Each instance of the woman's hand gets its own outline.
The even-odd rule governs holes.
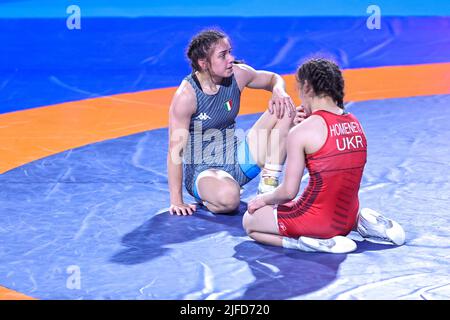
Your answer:
[[[252,214],[257,210],[267,205],[263,198],[263,195],[259,195],[257,196],[248,202],[248,204],[247,209],[250,214]]]
[[[296,110],[295,105],[293,101],[289,95],[283,90],[274,90],[274,91],[268,105],[268,109],[271,114],[275,114],[279,120],[283,117],[286,111],[289,117],[295,116]]]
[[[181,215],[185,216],[186,215],[192,215],[196,210],[196,205],[192,204],[188,204],[180,203],[178,204],[171,204],[170,209],[169,207],[169,212],[172,216],[173,215],[175,214],[179,216]]]
[[[309,116],[306,112],[304,107],[302,106],[300,106],[296,108],[296,114],[294,120],[294,125],[296,125],[300,123],[304,120]]]

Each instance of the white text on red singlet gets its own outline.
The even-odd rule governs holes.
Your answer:
[[[342,151],[354,149],[364,148],[362,135],[351,135],[357,133],[364,134],[358,122],[345,122],[341,123],[334,124],[329,126],[330,132],[330,136],[332,137],[336,136],[336,144],[338,151]]]

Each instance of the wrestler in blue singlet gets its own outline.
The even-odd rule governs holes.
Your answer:
[[[189,138],[184,155],[184,180],[187,191],[199,201],[202,202],[196,187],[196,178],[202,171],[210,169],[222,170],[228,173],[242,186],[258,175],[260,170],[250,153],[247,141],[240,143],[235,135],[235,120],[239,112],[241,92],[234,76],[223,79],[219,91],[213,95],[205,94],[195,74],[191,74],[185,78],[195,90],[197,102],[197,109],[191,118],[189,130]]]

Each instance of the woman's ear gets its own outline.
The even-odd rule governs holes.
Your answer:
[[[309,82],[306,80],[304,80],[303,87],[303,91],[304,95],[309,96],[311,96],[313,93],[313,89]]]
[[[206,59],[198,59],[198,63],[202,71],[206,70],[207,68],[207,63]]]

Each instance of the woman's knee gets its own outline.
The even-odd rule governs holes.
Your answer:
[[[215,185],[208,186],[208,197],[203,200],[210,204],[208,208],[211,212],[220,214],[233,212],[239,207],[240,201],[240,190],[239,186],[235,181],[231,181],[227,179]]]
[[[217,191],[217,205],[218,207],[222,207],[223,209],[228,211],[232,211],[238,208],[240,203],[240,190],[238,185],[236,185],[228,184],[223,186],[218,190]]]
[[[243,217],[242,224],[244,229],[247,234],[247,235],[251,236],[252,231],[253,233],[252,226],[252,221],[254,218],[253,216],[246,211]]]

